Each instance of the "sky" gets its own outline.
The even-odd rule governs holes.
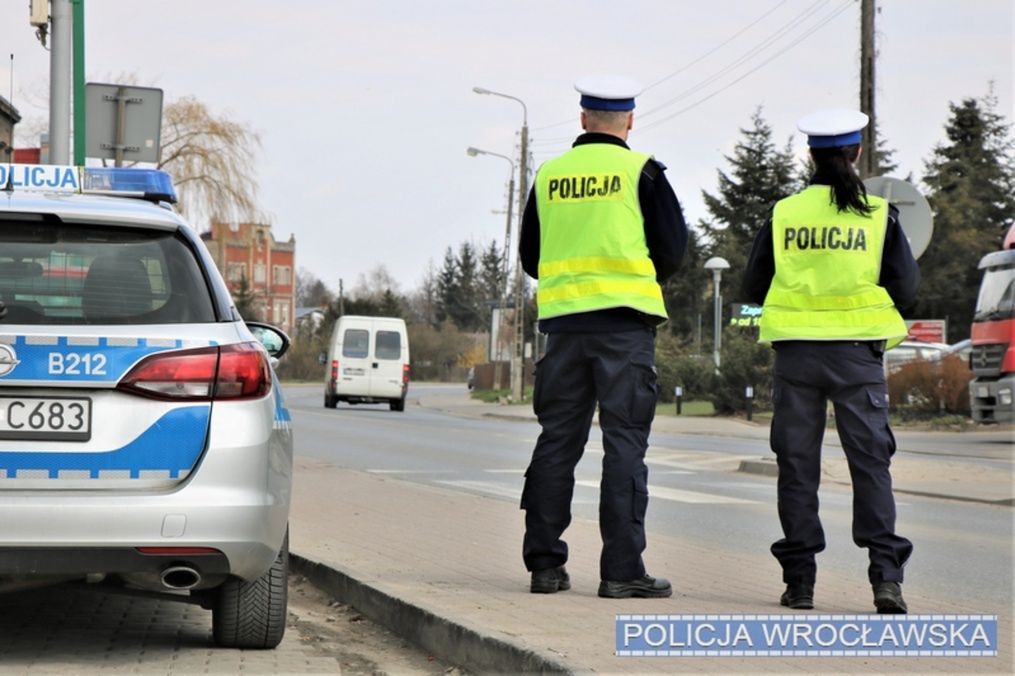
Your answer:
[[[112,82],[122,73],[133,73],[138,83],[163,88],[166,102],[189,96],[260,133],[262,145],[252,170],[260,186],[256,200],[278,240],[296,239],[297,268],[306,268],[336,291],[341,278],[347,291],[382,264],[404,293],[418,288],[429,263],[440,268],[446,248],[468,240],[481,247],[504,240],[508,161],[492,156],[467,156],[469,146],[517,158],[523,107],[515,100],[472,92],[477,85],[524,101],[536,165],[566,150],[579,130],[574,80],[589,74],[617,74],[640,80],[647,88],[638,99],[630,145],[662,161],[689,223],[708,218],[700,193],[716,191],[717,176],[759,106],[780,147],[789,141],[803,158],[805,138],[795,130],[796,119],[815,109],[858,106],[860,0],[582,0],[291,0],[85,0],[87,81]],[[987,96],[992,85],[999,113],[1013,120],[1013,0],[878,0],[876,106],[880,134],[894,150],[898,176],[920,175],[934,147],[944,142],[950,103]],[[15,54],[14,104],[29,124],[41,129],[48,118],[49,53],[36,41],[25,0],[0,2],[0,55]],[[0,90],[6,98],[12,82],[8,57],[0,60]],[[37,145],[35,138],[21,136],[18,145]]]

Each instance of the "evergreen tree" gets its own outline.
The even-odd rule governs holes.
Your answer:
[[[706,258],[701,238],[694,228],[689,233],[687,251],[679,269],[663,286],[663,294],[669,318],[669,328],[672,333],[683,338],[685,342],[692,343],[698,338],[699,320],[710,330],[711,325],[710,299],[705,296],[711,274],[703,268]]]
[[[458,279],[457,265],[450,245],[446,250],[441,270],[437,273],[436,284],[436,307],[435,316],[437,325],[442,325],[447,319],[452,319],[455,305],[457,301]]]
[[[1015,219],[1015,169],[1013,165],[1010,126],[995,110],[996,100],[989,95],[982,100],[966,99],[959,104],[950,104],[951,116],[945,128],[947,143],[935,147],[923,180],[929,190],[928,198],[935,216],[933,237],[919,264],[923,277],[918,303],[907,316],[948,320],[948,339],[952,342],[968,337],[981,275],[977,267],[979,259],[987,252],[998,249],[1005,233]]]
[[[489,246],[483,252],[480,259],[480,295],[484,301],[483,310],[483,328],[489,327],[492,303],[498,303],[503,295],[505,282],[503,266],[504,262],[501,252],[498,248],[496,241],[492,241]]]
[[[718,170],[718,195],[713,195],[703,191],[703,197],[711,219],[700,224],[708,240],[706,257],[719,256],[730,262],[730,268],[722,274],[723,298],[730,303],[738,300],[744,268],[755,236],[768,220],[775,202],[793,193],[799,186],[799,173],[795,172],[790,143],[781,150],[777,150],[772,140],[772,131],[758,109],[752,117],[752,129],[741,129],[744,138],[736,144],[732,156],[724,157],[731,166],[730,173]]]
[[[463,331],[475,331],[482,328],[482,317],[485,304],[484,294],[480,293],[480,278],[477,259],[473,245],[466,241],[460,245],[456,263],[458,275],[457,280],[457,289],[455,309],[451,315],[457,326]]]
[[[263,321],[261,309],[261,294],[251,286],[244,271],[241,276],[232,292],[233,301],[237,311],[244,320],[253,321]]]

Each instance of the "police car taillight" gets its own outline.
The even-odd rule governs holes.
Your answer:
[[[267,360],[263,350],[253,344],[238,344],[219,347],[202,348],[152,355],[138,363],[118,384],[117,389],[155,399],[203,401],[244,398],[256,398],[266,395],[270,388],[271,378]]]

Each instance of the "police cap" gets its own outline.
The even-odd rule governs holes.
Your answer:
[[[799,130],[808,135],[808,145],[812,148],[824,148],[839,147],[858,144],[862,139],[861,130],[867,126],[869,119],[867,115],[859,111],[851,109],[831,109],[813,112],[799,119],[797,125]]]
[[[581,78],[574,83],[574,87],[581,95],[580,103],[581,107],[590,110],[621,111],[629,111],[635,108],[635,97],[641,93],[642,89],[641,85],[635,81],[627,78],[616,76],[604,75]]]

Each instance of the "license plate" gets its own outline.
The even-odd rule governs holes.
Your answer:
[[[90,440],[91,402],[89,398],[25,397],[0,397],[0,439],[23,440],[84,441]]]
[[[989,397],[989,388],[986,386],[979,386],[977,392],[977,396],[980,398],[985,398]]]
[[[365,375],[365,370],[361,368],[347,368],[343,370],[345,375],[356,376],[361,376]]]

